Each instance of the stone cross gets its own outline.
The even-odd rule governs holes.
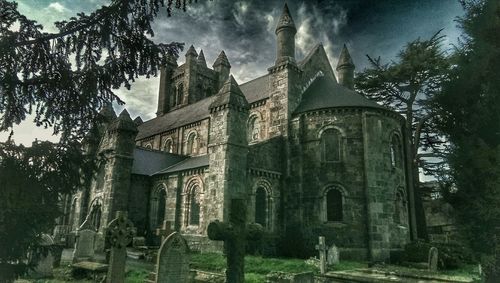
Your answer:
[[[106,238],[111,249],[108,272],[106,279],[106,283],[120,283],[124,282],[126,255],[126,246],[132,241],[134,234],[134,230],[132,222],[127,217],[127,212],[121,211],[117,211],[115,219],[110,222],[106,231]]]
[[[319,236],[319,244],[315,247],[319,252],[320,266],[320,270],[321,274],[325,274],[326,272],[326,253],[328,249],[325,243],[325,237],[323,236]]]
[[[161,243],[163,243],[166,238],[172,233],[174,232],[171,228],[171,222],[166,220],[162,222],[164,223],[163,224],[161,228],[156,229],[156,233],[155,234],[160,237],[161,237]]]
[[[428,270],[431,271],[437,271],[438,259],[438,250],[436,247],[432,247],[429,249],[428,260]]]
[[[208,225],[207,232],[209,239],[219,241],[224,241],[224,248],[227,258],[226,282],[237,283],[244,283],[244,267],[245,245],[248,240],[255,240],[261,238],[263,234],[263,229],[261,225],[252,223],[247,225],[246,220],[246,208],[247,204],[244,199],[232,199],[230,207],[229,223],[217,221],[212,222]]]

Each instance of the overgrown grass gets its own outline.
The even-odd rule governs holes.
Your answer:
[[[131,269],[126,272],[126,274],[125,283],[143,283],[147,278],[149,275],[150,271],[143,269]]]

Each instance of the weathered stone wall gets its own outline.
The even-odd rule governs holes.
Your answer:
[[[363,115],[362,119],[364,136],[364,148],[366,193],[368,214],[367,213],[368,223],[369,243],[372,260],[386,260],[389,256],[389,250],[392,248],[399,248],[409,240],[408,222],[399,224],[395,223],[394,219],[396,196],[398,189],[402,190],[407,197],[404,162],[400,162],[394,167],[391,163],[391,138],[393,134],[401,135],[402,122],[396,114],[384,111],[366,111]]]

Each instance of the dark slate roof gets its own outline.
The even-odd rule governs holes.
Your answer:
[[[247,99],[248,103],[252,103],[269,97],[270,91],[269,81],[270,77],[268,73],[265,75],[260,77],[242,84],[239,86],[241,90]]]
[[[150,150],[136,147],[133,153],[133,157],[132,174],[145,175],[151,175],[154,173],[178,163],[188,157],[164,152]]]
[[[309,111],[323,109],[341,107],[363,107],[383,109],[387,109],[373,101],[370,100],[361,95],[356,92],[342,86],[332,80],[332,79],[322,76],[316,79],[307,89],[302,96],[302,100],[298,107],[296,108],[295,113],[301,113]]]
[[[172,129],[194,122],[205,119],[209,117],[209,107],[216,97],[212,96],[207,98],[165,114],[147,121],[140,125],[138,127],[139,132],[136,138],[138,140]]]
[[[138,126],[139,132],[135,140],[139,140],[172,129],[191,123],[205,119],[209,117],[209,107],[216,97],[215,95],[199,101],[147,121]],[[268,97],[270,93],[268,79],[269,81],[269,75],[265,75],[243,84],[239,86],[249,104]]]
[[[176,164],[157,172],[153,175],[157,175],[170,173],[182,171],[197,168],[208,166],[209,166],[209,159],[208,155],[204,155],[200,156],[197,156],[188,158]]]

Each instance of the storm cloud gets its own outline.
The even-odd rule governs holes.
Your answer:
[[[401,0],[335,0],[297,1],[288,0],[288,4],[297,27],[296,46],[298,61],[302,58],[318,43],[322,43],[334,68],[342,46],[346,42],[358,72],[367,66],[366,55],[381,57],[386,62],[392,60],[406,43],[419,37],[427,38],[443,28],[442,34],[446,35],[445,48],[456,42],[459,32],[453,19],[463,13],[458,0],[421,0],[417,1]],[[154,26],[155,36],[153,40],[157,42],[184,42],[186,47],[178,60],[179,65],[184,62],[184,53],[190,45],[194,45],[198,52],[203,49],[207,62],[210,67],[221,50],[225,51],[232,66],[231,71],[240,84],[266,73],[268,68],[274,63],[276,51],[275,32],[276,23],[283,9],[284,1],[258,0],[252,1],[208,0],[199,0],[190,6],[187,12],[175,11],[172,17],[166,17],[166,11],[155,20]],[[67,0],[51,1],[47,0],[19,0],[19,10],[29,17],[42,23],[48,31],[55,31],[52,22],[70,17],[81,11],[88,13],[110,1],[102,0],[77,1]],[[140,115],[144,120],[155,117],[158,88],[158,78],[139,78],[133,85],[131,90],[120,89],[115,92],[126,102],[125,106],[132,116]],[[6,135],[0,132],[0,140],[4,140]],[[121,111],[122,106],[115,106],[116,111]]]

